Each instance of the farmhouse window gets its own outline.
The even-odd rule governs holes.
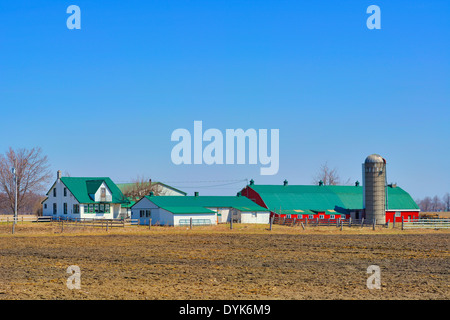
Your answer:
[[[99,207],[99,213],[104,213],[104,204],[100,204]]]
[[[110,205],[109,204],[105,204],[105,213],[110,213]]]
[[[97,204],[94,205],[95,211],[95,213],[99,213],[99,205]]]
[[[57,214],[57,204],[55,203],[53,203],[53,214]]]
[[[64,188],[63,191],[64,197],[68,196],[67,195],[67,188]]]
[[[150,217],[151,215],[151,211],[149,210],[145,210],[145,217]]]
[[[88,205],[84,205],[84,213],[88,213],[89,212]]]
[[[56,188],[54,188],[53,191],[53,196],[56,197]]]
[[[94,206],[95,205],[91,204],[89,206],[89,213],[94,213]]]
[[[47,209],[47,204],[44,204],[44,209]]]
[[[79,212],[79,205],[78,204],[74,204],[73,207],[73,212],[74,214],[78,214]]]
[[[63,210],[64,214],[67,214],[67,203],[63,203]]]

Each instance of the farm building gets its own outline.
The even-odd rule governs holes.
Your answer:
[[[269,210],[258,205],[244,196],[199,196],[197,192],[194,196],[155,196],[153,195],[145,196],[132,206],[132,219],[139,219],[141,224],[149,224],[150,218],[152,224],[171,225],[176,226],[189,224],[191,217],[193,224],[214,224],[230,222],[232,218],[234,222],[249,223],[268,223],[270,214]]]
[[[252,179],[249,185],[244,188],[241,192],[242,195],[249,198],[257,204],[268,209],[277,216],[290,218],[325,219],[349,218],[356,219],[365,218],[365,212],[363,202],[363,196],[364,188],[357,183],[353,186],[324,185],[319,183],[319,185],[289,185],[286,180],[283,185],[256,185]],[[419,215],[419,208],[409,194],[401,188],[395,185],[388,185],[386,188],[386,210],[385,221],[379,223],[392,222],[395,216],[396,222],[401,222],[402,217],[406,220],[413,219],[417,219]]]
[[[69,219],[81,218],[82,219],[120,219],[125,217],[126,213],[126,207],[129,203],[120,190],[109,177],[62,177],[60,171],[58,171],[56,180],[47,193],[45,198],[42,202],[44,216],[51,216],[54,218],[63,217]]]
[[[116,184],[122,193],[130,196],[127,197],[128,203],[122,205],[122,210],[126,211],[126,218],[131,217],[131,208],[144,194],[149,194],[150,190],[156,195],[165,196],[186,196],[187,193],[168,185],[161,182],[156,182],[151,180],[143,182],[120,183]]]
[[[153,192],[157,195],[172,196],[185,196],[188,194],[187,193],[178,189],[158,181],[154,181],[148,180],[150,181],[143,183],[146,184],[151,185],[151,187],[158,192]],[[124,193],[126,193],[128,189],[132,189],[136,184],[137,183],[121,183],[116,184],[119,189]],[[141,183],[139,182],[138,182],[139,185]]]

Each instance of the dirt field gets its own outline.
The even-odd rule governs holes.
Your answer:
[[[11,225],[0,225],[0,300],[25,299],[139,299],[198,299],[202,300],[241,299],[381,299],[450,299],[449,246],[450,231],[440,230],[421,231],[382,229],[344,229],[325,227],[303,229],[275,225],[272,231],[267,230],[267,226],[235,225],[232,231],[227,226],[199,227],[190,230],[186,228],[153,227],[149,231],[147,227],[139,226],[110,230],[66,228],[63,233],[54,223],[30,223],[17,224],[16,234],[10,234]],[[65,270],[72,265],[78,265],[81,271],[81,289],[69,290],[65,284],[70,275]],[[381,289],[368,289],[366,283],[369,276],[367,269],[371,264],[381,267]]]

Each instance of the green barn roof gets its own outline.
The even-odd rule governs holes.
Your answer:
[[[295,185],[253,185],[247,186],[258,193],[268,208],[273,211],[288,210],[308,210],[317,211],[334,210],[339,213],[346,212],[350,210],[359,210],[363,209],[363,186],[357,186]],[[408,193],[399,187],[387,186],[387,202],[388,210],[398,210],[403,209],[416,210],[420,209]]]

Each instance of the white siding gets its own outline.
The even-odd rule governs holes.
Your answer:
[[[185,220],[189,221],[191,217],[194,220],[205,220],[205,221],[209,220],[211,225],[215,225],[216,223],[216,214],[214,213],[204,213],[200,214],[177,214],[173,215],[174,217],[174,223],[175,227],[180,225],[180,220]]]
[[[270,216],[270,212],[241,212],[240,215],[240,219],[241,223],[249,223],[264,224],[268,224],[269,222]]]
[[[105,201],[109,202],[112,201],[112,194],[108,187],[107,186],[105,182],[103,182],[100,186],[96,192],[94,196],[95,201],[99,202],[101,201]],[[101,197],[101,192],[102,188],[105,188],[106,194],[106,200],[102,200]]]
[[[48,198],[43,203],[43,215],[46,216],[58,217],[73,218],[80,218],[80,213],[77,214],[73,212],[73,204],[79,204],[78,202],[69,190],[60,180],[57,180],[52,188],[48,194]],[[53,214],[53,204],[56,203],[57,210],[56,214]],[[64,204],[67,204],[67,214],[64,214]],[[56,197],[54,197],[53,189],[56,189]],[[64,196],[64,190],[66,187],[66,196]],[[44,206],[47,205],[47,208]],[[81,213],[81,207],[80,210]]]

